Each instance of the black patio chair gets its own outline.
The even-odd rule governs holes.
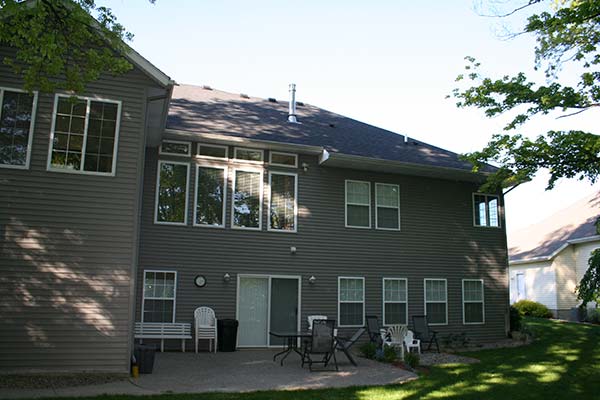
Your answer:
[[[438,354],[440,351],[439,346],[437,338],[437,332],[430,329],[428,323],[427,318],[424,314],[420,316],[413,316],[413,328],[416,338],[420,340],[422,344],[424,343],[428,343],[427,351],[431,349],[433,343],[435,343]]]
[[[379,323],[378,317],[373,315],[368,315],[370,316],[366,316],[367,327],[367,331],[369,336],[370,343],[375,343],[379,347],[381,347],[383,343],[383,340],[381,336],[381,331],[382,327]]]
[[[306,362],[308,363],[310,371],[313,371],[312,366],[315,364],[322,364],[325,369],[332,358],[337,372],[338,370],[337,360],[335,354],[335,348],[336,344],[334,336],[335,320],[314,320],[313,322],[311,339],[304,347],[302,359],[302,368]],[[321,356],[320,360],[313,359],[314,356]]]
[[[337,336],[336,341],[336,350],[339,350],[343,352],[351,363],[355,366],[358,366],[351,354],[351,348],[366,331],[366,328],[359,328],[353,335],[350,339]]]

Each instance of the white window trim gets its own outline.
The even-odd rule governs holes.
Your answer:
[[[462,307],[463,321],[463,325],[481,325],[485,324],[485,290],[484,283],[483,279],[462,279]],[[465,291],[465,282],[469,281],[476,282],[481,282],[481,287],[482,301],[465,301],[464,295]],[[465,322],[465,303],[476,303],[482,305],[482,322]]]
[[[221,229],[225,228],[226,215],[227,205],[227,192],[228,172],[228,168],[225,166],[217,166],[210,164],[196,164],[195,177],[194,200],[193,225],[195,227],[214,228]],[[200,168],[220,169],[224,171],[223,186],[223,198],[222,225],[197,224],[197,218],[198,194],[199,171]]]
[[[268,231],[288,233],[297,233],[298,215],[298,174],[294,173],[270,171],[268,183],[269,187],[268,212],[268,216],[267,229]],[[295,194],[294,201],[294,230],[277,229],[271,227],[271,214],[272,188],[272,175],[279,175],[292,176],[295,178],[294,185]]]
[[[390,304],[394,304],[405,303],[405,320],[404,324],[407,325],[408,323],[408,282],[407,278],[388,278],[384,277],[382,281],[382,304],[383,326],[389,326],[386,321],[385,316],[385,305],[389,303]],[[406,286],[406,292],[405,301],[386,301],[385,292],[385,285],[386,281],[404,281]]]
[[[31,113],[31,119],[28,140],[27,148],[26,161],[24,165],[0,164],[0,168],[17,169],[24,170],[28,170],[30,166],[31,152],[33,142],[34,128],[36,116],[38,99],[38,91],[33,91],[33,101]],[[0,86],[0,107],[2,106],[4,97],[4,92],[7,91],[22,93],[28,93],[26,90],[8,87]],[[0,117],[1,115],[1,109],[0,111]]]
[[[365,300],[366,296],[365,289],[365,277],[342,276],[338,276],[338,296],[337,319],[338,327],[342,328],[343,327],[365,327]],[[340,297],[341,293],[340,287],[342,279],[346,279],[361,280],[362,282],[362,286],[363,300],[362,302],[356,301],[345,301],[342,303],[351,303],[355,304],[362,303],[362,315],[363,319],[361,325],[342,325],[340,317],[341,301]]]
[[[443,326],[448,325],[448,307],[449,309],[448,300],[448,286],[447,279],[443,278],[425,278],[424,281],[423,291],[424,299],[424,315],[427,315],[427,303],[431,303],[446,304],[445,311],[446,309],[445,323],[429,323],[429,325],[436,326]],[[426,281],[444,281],[446,290],[445,291],[445,301],[427,301],[426,290]]]
[[[195,157],[204,159],[219,160],[224,161],[228,160],[229,153],[228,149],[229,150],[228,146],[224,145],[220,145],[205,143],[198,143],[197,145]],[[200,155],[200,148],[204,146],[205,147],[219,148],[225,150],[225,156],[223,157],[208,156],[204,155]]]
[[[166,139],[167,140],[162,140],[162,141],[159,147],[159,155],[177,156],[180,157],[190,157],[191,155],[191,149],[192,145],[191,142],[187,141],[182,141]],[[172,153],[163,150],[163,143],[183,144],[187,145],[187,154]]]
[[[232,198],[231,203],[231,229],[241,230],[258,231],[262,230],[263,207],[264,177],[264,172],[262,169],[242,168],[234,168],[232,172],[232,189],[231,194]],[[234,208],[235,204],[234,196],[236,191],[236,180],[238,171],[258,173],[260,174],[259,203],[259,225],[257,228],[236,226],[234,222],[235,218],[234,214],[235,212]]]
[[[81,96],[74,96],[63,94],[55,94],[54,107],[52,116],[51,131],[48,152],[47,166],[46,170],[50,172],[102,176],[116,176],[117,158],[119,143],[122,103],[120,100],[115,100],[97,97]],[[75,97],[87,101],[86,110],[82,151],[81,170],[75,170],[64,168],[53,167],[51,161],[55,131],[56,117],[58,106],[58,101],[60,97],[65,98]],[[110,173],[89,171],[83,170],[85,162],[85,154],[87,143],[90,108],[91,101],[103,102],[117,104],[117,117],[115,129],[115,134],[112,165]]]
[[[375,228],[379,230],[400,231],[400,194],[399,185],[395,184],[381,183],[375,183]],[[398,199],[398,207],[382,206],[378,206],[378,202],[377,187],[380,186],[395,186],[398,190],[397,189]],[[378,226],[378,209],[379,207],[383,208],[396,209],[398,210],[398,228],[384,228]]]
[[[239,147],[234,147],[234,160],[238,162],[256,164],[264,164],[264,150],[260,149],[253,148]],[[256,151],[261,153],[261,160],[259,161],[252,160],[238,159],[237,155],[238,151],[239,150],[252,151]]]
[[[164,225],[181,226],[186,226],[188,222],[188,213],[189,193],[190,187],[189,183],[190,179],[190,163],[178,161],[160,160],[159,159],[158,164],[156,180],[155,197],[154,224]],[[187,167],[186,182],[185,205],[184,222],[176,222],[158,221],[158,213],[159,191],[161,165],[166,164],[184,165]]]
[[[175,314],[176,310],[177,286],[177,281],[178,276],[177,271],[169,270],[163,270],[145,269],[143,274],[142,295],[141,322],[144,322],[144,308],[146,299],[153,300],[172,300],[169,298],[165,298],[145,297],[145,280],[147,272],[156,273],[172,273],[175,275],[174,280],[174,285],[173,306],[173,314],[172,312],[173,317],[172,322],[174,323],[176,318]]]
[[[269,165],[273,166],[289,168],[297,168],[298,166],[298,155],[294,153],[281,152],[275,151],[270,151],[269,154]],[[272,158],[273,154],[288,156],[293,156],[294,158],[294,165],[281,164],[277,163],[273,163]]]
[[[355,180],[346,179],[345,182],[345,223],[345,228],[366,229],[371,229],[372,225],[371,218],[371,182],[367,181]],[[350,203],[348,201],[348,190],[347,190],[349,182],[367,183],[369,188],[369,198],[368,202],[369,212],[369,226],[358,226],[348,225],[348,205],[367,206],[366,204]]]
[[[479,193],[472,193],[473,222],[473,226],[477,228],[483,228],[500,229],[502,226],[501,219],[501,215],[500,196],[491,194]],[[486,225],[478,225],[477,223],[475,203],[475,196],[483,196],[486,198],[485,215]],[[489,225],[488,204],[487,197],[495,197],[498,203],[497,208],[498,226],[493,226]]]

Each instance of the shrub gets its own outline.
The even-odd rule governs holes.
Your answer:
[[[511,305],[510,310],[510,330],[511,332],[518,331],[521,329],[522,321],[522,316],[518,309]]]
[[[593,323],[596,324],[600,324],[600,311],[597,307],[592,309],[588,309],[587,312],[587,319],[586,317],[587,322]]]
[[[391,346],[385,346],[383,352],[383,361],[389,363],[394,362],[397,358],[397,352],[395,348]]]
[[[419,366],[420,360],[419,354],[410,352],[406,352],[404,356],[404,361],[410,368],[414,369]]]
[[[376,344],[372,343],[366,343],[362,345],[361,345],[359,349],[363,356],[369,359],[374,359],[376,355],[377,351],[377,347]]]
[[[548,308],[544,305],[540,303],[534,301],[528,300],[520,300],[513,305],[519,312],[522,315],[541,318],[551,318],[552,314]]]

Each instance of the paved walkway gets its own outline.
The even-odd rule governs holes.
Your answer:
[[[358,367],[352,366],[346,359],[343,354],[339,354],[339,371],[310,372],[307,367],[301,369],[299,357],[295,354],[290,356],[283,366],[272,361],[272,355],[276,352],[269,350],[244,350],[231,353],[157,353],[154,372],[148,375],[142,375],[138,378],[100,385],[47,389],[0,390],[0,399],[66,396],[92,396],[104,394],[122,394],[145,395],[166,393],[231,392],[241,392],[261,390],[285,390],[372,385],[380,385],[404,382],[416,378],[414,374],[393,366],[357,357]]]

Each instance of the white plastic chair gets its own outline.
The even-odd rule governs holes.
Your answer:
[[[420,344],[420,340],[414,338],[414,335],[412,331],[408,330],[404,338],[404,344],[408,352],[411,352],[411,348],[416,348],[419,355],[420,354],[421,354]]]
[[[328,319],[327,316],[317,315],[311,315],[307,317],[308,325],[308,330],[311,331],[312,331],[312,327],[314,319],[315,320],[326,320]]]
[[[214,351],[216,354],[217,348],[217,321],[214,310],[208,307],[199,307],[194,311],[195,329],[195,350],[198,354],[198,339],[209,339],[209,351],[212,351],[212,347],[214,342]]]
[[[401,357],[402,361],[404,358],[404,339],[406,335],[408,330],[406,325],[392,325],[387,329],[386,336],[384,342],[384,346],[389,346],[400,349]]]

